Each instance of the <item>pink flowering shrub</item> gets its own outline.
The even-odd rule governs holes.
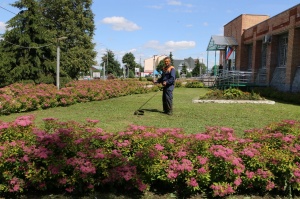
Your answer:
[[[61,122],[54,118],[44,118],[44,128],[36,128],[33,116],[22,116],[11,122],[0,122],[0,196],[31,191],[59,191],[74,194],[85,192],[86,193],[107,187],[122,188],[128,190],[138,190],[142,192],[153,189],[168,190],[181,196],[205,192],[210,197],[221,197],[238,193],[269,193],[273,191],[290,194],[300,189],[300,145],[299,141],[300,121],[285,121],[271,124],[264,128],[248,130],[243,138],[238,138],[234,133],[233,129],[225,127],[207,127],[205,132],[187,135],[181,129],[148,127],[131,125],[125,131],[117,133],[108,133],[97,127],[98,120],[88,119],[82,123],[72,122]]]
[[[34,110],[51,108],[58,106],[68,106],[73,104],[91,101],[98,101],[116,97],[139,93],[145,93],[159,88],[156,86],[150,88],[146,86],[147,82],[135,81],[123,81],[115,79],[116,80],[104,81],[100,80],[86,81],[74,81],[69,83],[64,87],[59,90],[52,84],[40,84],[36,85],[32,84],[25,84],[17,83],[1,88],[0,89],[0,115],[21,112],[26,112]]]

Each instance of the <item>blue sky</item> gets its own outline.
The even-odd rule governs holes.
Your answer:
[[[136,62],[143,64],[145,59],[152,57],[154,55],[168,55],[171,51],[174,59],[182,59],[190,57],[203,59],[205,65],[207,56],[206,49],[211,36],[214,35],[223,35],[223,26],[241,14],[257,14],[273,16],[298,4],[300,0],[233,0],[229,1],[211,0],[104,0],[94,0],[92,8],[95,15],[95,22],[96,28],[94,40],[98,54],[97,61],[100,62],[100,58],[105,53],[106,49],[112,50],[115,54],[116,58],[121,62],[122,57],[126,53],[132,52],[136,58]],[[4,32],[5,28],[5,23],[20,11],[9,5],[15,0],[0,0],[0,9],[0,34]],[[214,55],[209,55],[210,59],[214,59]],[[209,66],[214,64],[209,60]]]

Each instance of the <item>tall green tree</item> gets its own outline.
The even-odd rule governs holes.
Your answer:
[[[131,53],[127,53],[123,56],[122,61],[122,63],[125,64],[127,73],[129,74],[129,71],[132,71],[134,74],[135,68],[137,64],[135,61],[135,55],[134,57],[133,53],[129,52]]]
[[[164,60],[161,60],[157,66],[156,65],[156,69],[158,73],[162,73],[163,69],[165,66]]]
[[[181,74],[187,74],[188,70],[187,72],[187,65],[186,67],[185,62],[182,67]]]
[[[135,56],[130,52],[131,53],[127,53],[123,56],[122,61],[122,63],[125,64],[126,69],[127,73],[128,75],[131,70],[133,73],[134,74],[136,66],[137,66],[137,63],[135,61]]]
[[[200,63],[199,59],[196,59],[195,62],[195,67],[192,71],[192,76],[193,76],[195,77],[200,75],[201,74],[205,74],[206,72],[206,68],[205,64],[201,63]]]
[[[40,0],[40,6],[42,7],[43,15],[48,19],[50,19],[50,23],[46,25],[49,29],[55,31],[55,38],[66,37],[68,38],[60,43],[61,49],[61,74],[68,76],[72,78],[78,78],[81,72],[88,72],[90,67],[96,64],[95,60],[96,54],[94,50],[95,45],[92,41],[95,29],[94,20],[94,15],[91,9],[92,0]]]
[[[107,48],[106,55],[105,53],[102,57],[102,61],[100,65],[103,68],[105,65],[105,75],[112,74],[115,76],[122,76],[123,72],[121,68],[120,67],[120,63],[115,59],[115,55],[114,52],[108,49]]]
[[[171,63],[172,66],[174,66],[173,55],[171,51],[169,55],[169,56]]]
[[[53,35],[52,31],[43,26],[49,22],[42,14],[38,1],[32,0],[22,1],[20,0],[11,5],[22,10],[14,17],[7,22],[7,30],[3,36],[4,40],[0,44],[0,52],[1,56],[0,65],[0,86],[4,86],[19,81],[28,80],[32,80],[38,83],[46,76],[50,76],[52,82],[54,81],[53,74],[55,74],[54,65],[52,64],[53,52],[53,46],[50,39]]]
[[[92,0],[74,0],[70,1],[64,0],[19,0],[11,5],[21,10],[17,15],[7,22],[8,28],[3,36],[4,40],[0,44],[0,52],[1,56],[0,65],[0,87],[15,82],[25,80],[32,80],[38,83],[46,78],[51,79],[47,82],[55,82],[57,57],[56,57],[58,38],[67,37],[67,39],[60,42],[61,55],[60,64],[60,75],[74,79],[79,77],[81,72],[87,72],[91,66],[95,65],[96,52],[94,50],[95,45],[92,41],[95,29],[94,20],[94,15],[91,9]]]

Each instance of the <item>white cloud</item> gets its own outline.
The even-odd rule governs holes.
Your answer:
[[[0,21],[0,32],[4,32],[6,29],[6,24],[5,23]]]
[[[197,44],[193,41],[176,41],[178,42],[173,41],[169,41],[165,43],[165,46],[171,48],[180,50],[178,49],[185,49],[194,48],[196,45]]]
[[[189,28],[192,27],[194,26],[191,24],[188,24],[185,26]]]
[[[129,52],[133,53],[137,51],[137,49],[133,48],[134,49],[130,49]]]
[[[203,24],[204,26],[208,26],[208,22],[204,22]]]
[[[157,9],[161,9],[164,8],[160,5],[153,5],[151,6],[146,6],[149,8]]]
[[[168,0],[168,5],[172,5],[179,6],[183,4],[179,1],[173,0]]]
[[[125,31],[133,31],[141,29],[138,25],[130,21],[123,17],[114,16],[112,17],[107,17],[101,20],[102,23],[112,25],[113,30],[120,31],[124,30]]]
[[[170,52],[174,52],[177,50],[182,50],[194,48],[196,45],[197,44],[193,41],[168,41],[163,44],[156,40],[151,40],[146,43],[144,47],[150,49],[152,49],[156,51],[160,54],[164,54],[166,55],[170,53]]]

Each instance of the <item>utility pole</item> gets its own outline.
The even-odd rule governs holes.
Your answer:
[[[153,58],[153,80],[155,83],[155,56],[157,55],[154,55]]]

